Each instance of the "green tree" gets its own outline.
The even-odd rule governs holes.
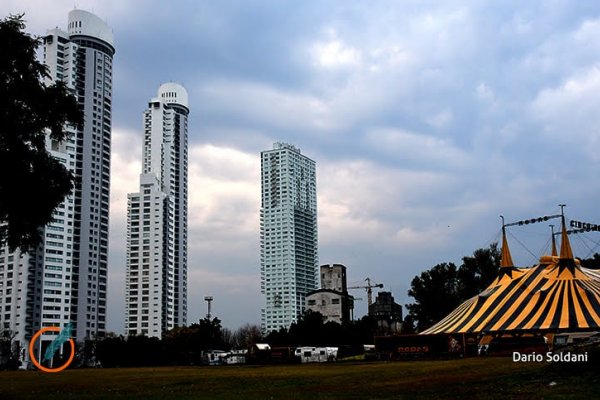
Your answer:
[[[498,247],[497,243],[493,243],[487,248],[475,250],[473,255],[463,257],[463,262],[458,271],[458,295],[460,303],[478,294],[488,287],[491,282],[497,277],[500,264],[501,253]]]
[[[321,345],[321,341],[323,340],[322,332],[324,323],[323,314],[307,309],[299,317],[297,322],[291,324],[289,331],[293,344],[294,343],[302,345]]]
[[[16,334],[13,330],[5,329],[0,328],[0,370],[9,369],[15,370],[19,367],[20,363],[19,358],[19,349],[16,345],[14,341]]]
[[[421,331],[438,322],[464,301],[483,291],[493,280],[497,275],[500,263],[501,254],[496,243],[492,243],[488,248],[475,250],[472,256],[465,256],[460,267],[452,263],[445,263],[439,264],[415,277],[412,281],[408,294],[415,299],[415,303],[405,305],[409,312],[410,322],[416,322],[416,330]]]
[[[411,287],[407,294],[415,299],[415,303],[406,305],[410,315],[416,322],[416,327],[417,331],[424,330],[441,319],[456,307],[459,303],[458,286],[458,270],[455,264],[451,263],[441,263],[426,271],[422,272],[420,276],[415,276],[411,282]]]
[[[415,332],[415,323],[413,315],[407,314],[404,318],[402,326],[402,333],[405,334],[414,334]]]
[[[365,316],[359,320],[351,321],[341,324],[332,321],[324,322],[322,314],[311,310],[306,310],[298,319],[298,321],[294,323],[287,329],[283,327],[278,331],[271,331],[263,340],[273,346],[326,346],[355,345],[372,344],[374,341],[374,337],[378,332],[377,320],[373,317]]]
[[[229,350],[230,345],[223,336],[223,329],[221,325],[221,321],[216,317],[212,319],[204,318],[195,323],[185,327],[178,327],[166,332],[163,336],[163,342],[169,350],[169,358],[172,362],[180,365],[191,364],[200,364],[202,351],[211,350]]]
[[[43,82],[49,76],[47,67],[38,61],[35,52],[41,41],[24,32],[25,25],[22,15],[12,15],[0,21],[0,244],[7,244],[11,250],[18,248],[26,251],[40,242],[41,238],[39,228],[51,221],[54,209],[60,204],[73,187],[74,177],[60,162],[52,157],[46,149],[46,138],[56,143],[67,139],[66,124],[78,125],[84,121],[75,99],[64,84],[60,82],[49,85]]]
[[[586,268],[593,269],[600,269],[600,254],[596,253],[595,253],[592,258],[584,259],[581,260],[581,266]]]
[[[263,341],[263,337],[259,326],[247,323],[235,331],[232,338],[231,347],[238,349],[246,349],[250,348],[253,344],[259,343]]]

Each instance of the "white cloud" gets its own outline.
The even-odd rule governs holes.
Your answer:
[[[139,133],[115,127],[112,132],[111,161],[111,181],[109,243],[108,305],[109,309],[107,325],[108,329],[117,332],[122,332],[124,325],[125,279],[126,220],[127,216],[127,193],[139,191],[139,175],[141,171],[141,138]]]
[[[424,245],[440,245],[437,241],[443,239],[436,235],[432,235],[432,229],[437,229],[431,220],[424,222],[425,216],[439,213],[426,205],[430,199],[449,193],[456,180],[445,173],[406,170],[378,165],[365,160],[334,163],[319,163],[318,189],[320,242],[326,246],[337,242],[356,243],[375,248],[385,243],[403,247],[408,243],[416,245],[425,235],[430,238],[428,242],[420,242]],[[441,210],[453,207],[454,199],[448,199],[448,204],[436,206]],[[405,238],[406,242],[400,242],[398,238]]]
[[[229,239],[233,236],[239,239],[251,235],[256,229],[258,225],[258,212],[260,205],[260,160],[258,156],[242,152],[232,148],[219,147],[212,145],[194,145],[189,152],[189,207],[190,229],[194,235],[194,230],[198,229],[210,236],[204,237],[203,241],[214,244],[220,240]]]
[[[324,42],[318,42],[312,46],[311,53],[314,65],[326,68],[337,68],[347,66],[359,66],[361,63],[361,52],[353,47],[347,45],[342,41],[338,39],[332,39]]]
[[[387,156],[392,156],[397,160],[405,165],[412,163],[426,169],[459,170],[464,168],[470,165],[470,155],[461,149],[455,146],[448,139],[441,139],[430,135],[418,134],[399,129],[372,129],[365,136],[364,143],[369,147]]]
[[[118,220],[124,220],[123,216],[126,215],[127,203],[127,194],[139,191],[139,176],[141,172],[141,158],[142,148],[141,137],[139,133],[118,128],[114,128],[112,134],[111,161],[111,212]]]
[[[558,87],[545,89],[538,94],[531,106],[532,114],[542,123],[544,135],[557,143],[569,143],[578,151],[578,155],[585,154],[592,159],[600,162],[600,158],[596,150],[600,144],[600,115],[598,111],[600,107],[600,63],[567,79]]]
[[[206,112],[216,112],[226,110],[245,123],[250,126],[260,124],[271,128],[288,130],[292,127],[300,130],[305,129],[307,134],[313,133],[317,130],[328,129],[331,125],[330,111],[328,106],[319,98],[313,95],[282,90],[275,87],[257,83],[224,81],[222,82],[213,82],[197,89],[201,97],[198,101],[205,103]]]
[[[596,52],[600,49],[600,45],[598,44],[597,39],[600,34],[600,19],[587,19],[582,22],[578,29],[574,32],[572,36],[574,40],[577,44],[577,47],[583,50],[595,51]]]
[[[426,117],[426,122],[430,125],[438,129],[443,129],[448,128],[451,124],[453,120],[453,114],[451,110],[446,109],[427,118]]]
[[[477,87],[475,92],[477,98],[483,101],[490,102],[494,100],[495,96],[493,91],[488,85],[483,82],[481,82]]]
[[[204,296],[213,296],[212,315],[221,319],[222,325],[234,330],[246,323],[260,324],[260,309],[261,305],[260,290],[260,280],[257,267],[247,268],[249,273],[242,273],[223,268],[213,266],[197,267],[188,272],[188,323],[193,323],[206,316],[207,306]]]
[[[141,139],[137,133],[114,127],[112,134],[111,161],[111,178],[109,230],[110,256],[112,263],[111,267],[116,271],[122,271],[125,264],[124,252],[125,246],[127,203],[127,194],[139,191],[139,176],[141,169]],[[131,148],[140,150],[132,153]]]
[[[189,245],[188,266],[189,320],[192,322],[205,315],[204,295],[212,295],[215,300],[213,307],[214,314],[223,320],[224,325],[234,329],[246,322],[259,323],[259,316],[258,239],[260,196],[260,159],[258,155],[243,152],[234,148],[207,144],[191,145],[189,152]]]

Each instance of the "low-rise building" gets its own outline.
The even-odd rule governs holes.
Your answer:
[[[334,264],[332,265],[323,265],[320,267],[321,285],[321,289],[316,290],[308,293],[306,299],[306,309],[321,313],[325,322],[333,321],[340,324],[351,320],[351,312],[354,307],[354,300],[353,296],[349,295],[347,290],[346,267],[340,264]]]

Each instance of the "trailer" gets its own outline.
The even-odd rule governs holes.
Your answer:
[[[295,348],[293,347],[280,346],[280,347],[271,347],[270,360],[270,364],[286,364],[297,363],[298,361],[295,355]]]
[[[303,363],[318,363],[322,362],[335,361],[337,358],[338,347],[298,347],[295,351],[295,356]]]
[[[224,351],[220,350],[207,350],[202,352],[201,357],[201,361],[203,365],[210,365],[212,366],[225,364],[225,358],[227,357],[228,353]]]
[[[224,359],[224,364],[229,365],[246,364],[246,358],[248,351],[246,350],[232,350],[228,353],[227,353]]]

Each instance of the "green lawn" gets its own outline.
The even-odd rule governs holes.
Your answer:
[[[181,367],[68,370],[54,375],[33,371],[0,372],[0,399],[243,399],[414,399],[453,398],[460,399],[481,398],[492,399],[573,398],[600,399],[600,376],[597,370],[584,366],[513,363],[511,358],[489,358],[436,361],[319,364],[272,366]]]

